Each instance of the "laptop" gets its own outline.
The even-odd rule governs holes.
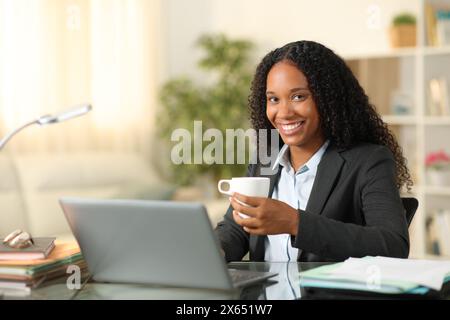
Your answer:
[[[219,243],[215,235],[204,206],[199,203],[160,201],[126,200],[103,200],[76,198],[60,198],[60,204],[71,229],[79,245],[93,280],[100,282],[129,283],[149,284],[180,287],[219,289],[227,290],[246,286],[266,280],[277,275],[276,273],[238,270],[229,270],[219,249]]]

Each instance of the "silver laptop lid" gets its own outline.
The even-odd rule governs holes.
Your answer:
[[[142,283],[184,287],[191,287],[221,289],[229,289],[233,287],[225,262],[219,251],[219,246],[203,204],[161,201],[121,200],[99,200],[76,198],[61,198],[60,203],[73,233],[79,244],[90,273],[96,281],[109,282]]]

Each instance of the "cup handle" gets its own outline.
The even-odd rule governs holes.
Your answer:
[[[218,189],[220,193],[231,196],[232,194],[232,192],[230,190],[226,191],[222,189],[222,184],[224,183],[228,183],[228,184],[231,189],[231,180],[223,179],[225,180],[220,180],[218,183]]]

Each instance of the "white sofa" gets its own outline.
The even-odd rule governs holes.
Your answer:
[[[142,157],[136,154],[106,153],[80,153],[76,154],[47,154],[11,156],[0,156],[0,173],[2,177],[0,181],[0,236],[16,228],[20,228],[30,231],[33,235],[46,236],[58,236],[70,234],[70,230],[59,206],[58,199],[63,196],[75,196],[95,198],[165,199],[170,199],[175,189],[169,185],[162,182],[155,173],[150,164]]]
[[[203,202],[208,209],[211,221],[214,227],[222,217],[228,205],[228,201],[224,199],[215,200],[202,198],[202,194],[190,194],[177,189],[160,179],[148,160],[137,154],[132,154],[97,152],[95,153],[59,154],[36,154],[11,156],[7,154],[0,155],[0,236],[19,228],[29,231],[33,236],[55,236],[61,239],[72,239],[70,230],[58,202],[59,198],[63,196],[76,196],[94,198],[106,198],[141,199],[199,201]]]

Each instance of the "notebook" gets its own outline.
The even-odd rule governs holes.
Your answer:
[[[41,237],[39,238],[33,238],[34,244],[27,248],[23,248],[19,249],[10,247],[6,244],[2,242],[0,244],[0,260],[36,260],[43,259],[47,258],[47,257],[54,247],[54,242],[56,238],[52,237]]]

